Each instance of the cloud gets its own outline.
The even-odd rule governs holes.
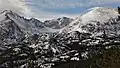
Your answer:
[[[28,0],[33,3],[33,5],[37,6],[39,8],[46,9],[50,8],[48,9],[53,8],[51,9],[56,8],[70,8],[81,7],[85,7],[97,5],[107,4],[120,2],[120,0]]]
[[[24,16],[29,18],[34,17],[40,19],[40,20],[51,19],[58,17],[62,17],[63,15],[62,14],[50,12],[42,10],[43,9],[36,8],[36,5],[34,8],[31,4],[35,3],[33,4],[35,5],[36,4],[34,0],[34,2],[30,2],[30,0],[26,1],[28,0],[0,0],[0,12],[4,11],[5,10],[12,10],[12,11]]]
[[[37,17],[41,19],[49,19],[58,17],[67,16],[72,17],[72,16],[74,17],[79,16],[79,15],[82,10],[86,10],[91,7],[96,6],[104,5],[105,4],[117,3],[119,2],[120,4],[120,0],[25,0],[27,1],[27,5],[32,9],[32,12],[34,12],[31,17]]]
[[[28,15],[32,12],[31,11],[29,8],[26,4],[24,0],[0,0],[0,12],[1,12],[5,10],[13,10],[11,11],[21,14]]]
[[[80,12],[83,10],[85,10],[93,6],[95,6],[107,4],[116,3],[120,3],[120,0],[0,0],[0,11],[7,10],[11,10],[20,14],[22,14],[26,16],[27,17],[34,17],[38,18],[42,20],[48,19],[52,19],[58,17],[66,16],[70,17],[74,17],[79,16]]]

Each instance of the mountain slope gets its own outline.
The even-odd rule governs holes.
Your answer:
[[[81,18],[82,22],[86,23],[92,21],[106,22],[111,18],[115,18],[118,17],[118,11],[117,10],[112,8],[99,7],[95,7],[88,10],[91,10],[87,13],[81,16]]]
[[[34,18],[28,19],[25,18],[9,10],[6,10],[0,13],[0,21],[1,21],[5,20],[6,16],[9,20],[10,19],[15,22],[15,24],[19,26],[19,27],[23,32],[31,34],[32,32],[32,34],[36,34],[37,33],[38,34],[44,32],[54,32],[58,31],[62,28],[66,26],[71,22],[73,21],[73,19],[65,17],[51,20],[47,20],[44,22],[42,22]]]
[[[9,39],[10,42],[10,38],[16,37],[14,38],[14,42],[16,39],[19,39],[23,37],[36,34],[45,33],[50,33],[59,32],[61,29],[62,28],[66,26],[71,22],[74,20],[66,17],[60,18],[54,20],[50,20],[43,22],[40,21],[34,18],[28,19],[26,19],[26,18],[19,15],[15,13],[10,10],[6,10],[0,13],[0,26],[1,36],[0,34],[1,38],[0,39],[3,40]],[[4,37],[3,35],[4,33]]]
[[[0,16],[0,41],[1,45],[6,44],[10,43],[9,44],[13,43],[17,43],[16,42],[21,40],[24,36],[24,34],[21,30],[17,24],[15,24],[15,22],[7,16],[7,13],[10,13],[10,11],[3,11]]]
[[[113,28],[117,27],[118,29],[120,24],[117,22],[118,15],[119,15],[116,9],[108,8],[100,7],[96,7],[91,9],[90,10],[89,12],[82,15],[83,16],[78,17],[66,27],[62,29],[63,30],[59,32],[61,33],[64,32],[65,34],[67,32],[68,33],[73,31],[86,32],[90,33],[94,33],[99,34],[97,33],[102,33],[106,30],[109,29],[107,30],[111,30],[108,32],[113,32],[114,34],[115,29]]]

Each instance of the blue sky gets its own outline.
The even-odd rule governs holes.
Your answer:
[[[72,17],[79,16],[81,12],[82,13],[86,11],[90,8],[98,6],[109,7],[117,8],[115,7],[119,6],[120,2],[120,0],[29,0],[28,2],[27,0],[27,5],[29,5],[33,10],[31,11],[36,12],[42,15],[39,16],[42,18],[41,16],[44,14],[46,14],[46,15],[42,17],[47,19],[47,18],[51,17],[49,18],[54,18],[54,16],[56,17],[60,15],[63,16],[68,16]],[[47,16],[48,13],[48,17]]]
[[[58,17],[66,16],[70,17],[74,17],[78,16],[82,13],[87,11],[89,9],[93,7],[103,6],[104,7],[110,7],[117,8],[115,7],[119,6],[120,2],[120,0],[0,0],[0,6],[3,6],[1,7],[0,7],[0,11],[6,9],[6,8],[14,11],[20,13],[22,13],[28,17],[35,17],[41,19],[41,20],[46,19],[52,19]]]

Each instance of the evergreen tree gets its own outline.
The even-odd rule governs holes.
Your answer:
[[[120,15],[120,7],[118,7],[118,12]]]
[[[119,6],[118,9],[118,13],[120,14],[120,8]],[[120,19],[120,15],[119,15],[118,14],[118,19]]]

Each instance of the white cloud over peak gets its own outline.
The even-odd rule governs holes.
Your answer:
[[[38,9],[39,8],[36,9],[29,5],[27,4],[34,4],[32,3],[36,4],[33,2],[34,3],[30,2],[30,0],[29,1],[25,0],[0,0],[0,12],[4,11],[5,10],[13,10],[11,11],[15,12],[19,14],[21,14],[25,16],[30,18],[33,17],[43,20],[48,19],[52,19],[58,17],[60,17],[65,16],[63,14],[55,13],[50,12]]]
[[[0,12],[4,10],[11,10],[18,13],[23,14],[28,17],[35,17],[43,20],[46,19],[52,19],[58,17],[67,16],[74,17],[78,15],[79,16],[81,10],[85,10],[84,8],[88,7],[97,6],[103,5],[105,4],[120,3],[120,0],[0,0]],[[77,10],[77,14],[76,12]]]
[[[51,18],[50,19],[52,18],[64,16],[71,16],[75,17],[77,16],[76,13],[77,11],[78,17],[81,11],[79,10],[85,10],[84,8],[90,7],[88,8],[95,6],[101,6],[106,4],[119,3],[120,3],[120,0],[25,0],[27,1],[27,5],[29,5],[32,9],[33,12],[36,12],[32,15],[36,16],[41,19],[47,19]],[[37,13],[39,14],[36,14]]]
[[[0,0],[0,12],[4,11],[5,10],[12,10],[14,12],[21,14],[29,15],[30,12],[31,14],[31,11],[27,5],[26,4],[24,0]]]

